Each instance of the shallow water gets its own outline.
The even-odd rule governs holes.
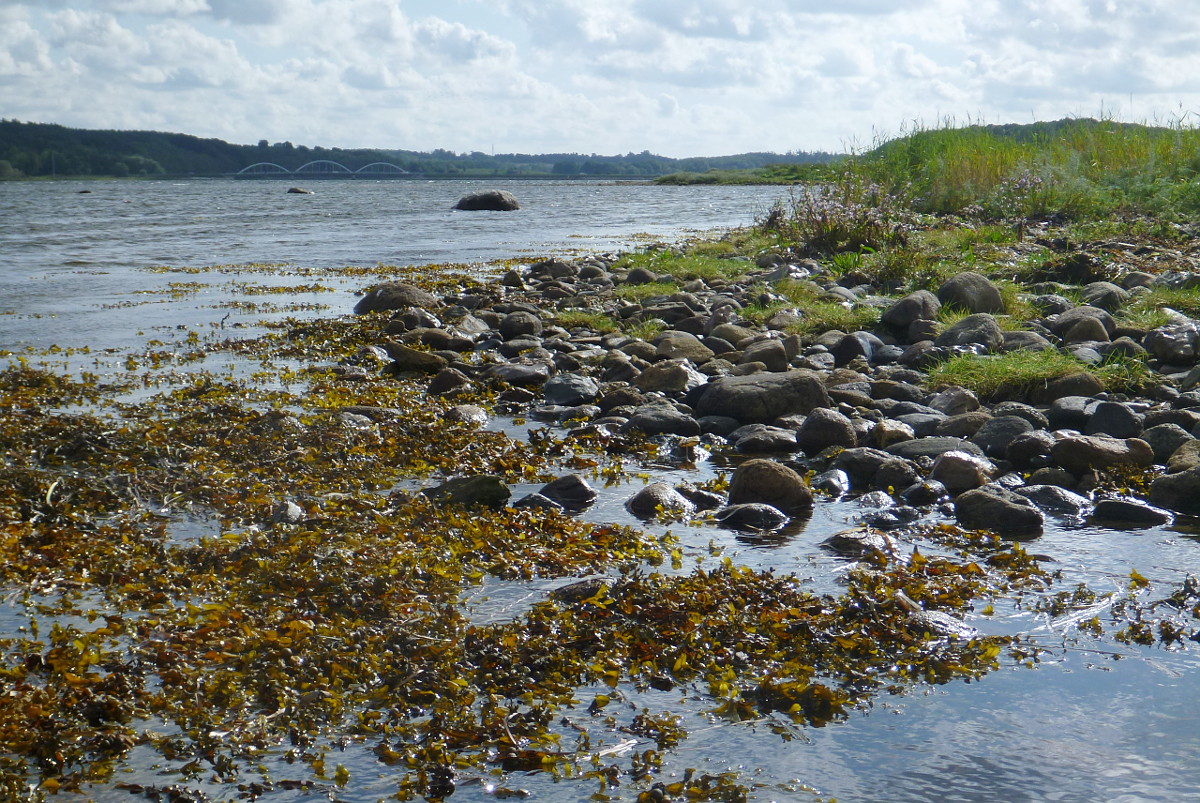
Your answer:
[[[640,233],[663,239],[750,222],[784,192],[776,188],[662,187],[592,183],[518,182],[510,187],[524,205],[517,213],[458,213],[448,209],[464,193],[504,182],[313,182],[314,195],[287,195],[279,182],[0,182],[0,349],[91,348],[92,355],[62,358],[86,369],[100,349],[142,349],[150,339],[178,338],[180,332],[260,320],[265,315],[222,307],[230,280],[291,285],[295,278],[238,272],[189,274],[148,272],[154,265],[195,266],[282,263],[304,268],[391,264],[484,263],[494,260],[616,250],[641,241]],[[987,634],[1030,634],[1051,651],[1033,668],[1009,666],[977,682],[916,689],[905,697],[881,698],[873,710],[837,725],[795,732],[791,742],[752,724],[707,726],[680,693],[650,692],[636,701],[656,711],[678,711],[696,732],[670,757],[669,771],[744,769],[759,799],[871,801],[1183,800],[1200,788],[1200,657],[1065,636],[1065,624],[999,605],[994,616],[973,615],[969,623]],[[1045,534],[1027,546],[1065,573],[1060,589],[1084,581],[1100,593],[1123,590],[1134,568],[1163,593],[1188,574],[1200,574],[1200,540],[1192,523],[1136,530],[1078,527],[1050,519]],[[844,562],[820,550],[819,543],[863,512],[856,502],[820,501],[812,517],[772,539],[753,539],[707,525],[672,524],[684,551],[684,569],[720,554],[747,566],[794,573],[816,592],[834,590]],[[476,622],[516,616],[562,581],[523,584],[490,580],[463,601]],[[371,802],[394,792],[395,775],[365,750],[352,748],[341,758],[357,781],[337,799]],[[311,315],[345,315],[362,289],[363,279],[332,277],[333,293],[294,293],[283,300],[314,305]],[[594,783],[556,783],[547,776],[528,776],[507,783],[545,800],[583,800],[596,792]],[[639,525],[622,507],[636,484],[608,490],[584,515],[590,520]],[[687,471],[660,467],[649,472],[652,479],[702,479],[728,467],[717,460]],[[181,519],[171,533],[179,539],[211,532],[208,523]],[[129,780],[164,784],[134,753]],[[481,786],[463,785],[454,799],[491,799]],[[89,795],[95,800],[127,800],[128,793],[98,788]],[[204,287],[170,297],[171,283],[195,281]],[[272,800],[314,800],[316,793],[274,793]]]

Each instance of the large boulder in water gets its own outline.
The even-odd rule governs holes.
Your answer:
[[[514,211],[520,208],[518,201],[510,192],[502,190],[490,190],[466,195],[457,202],[454,208],[458,210],[471,211]]]

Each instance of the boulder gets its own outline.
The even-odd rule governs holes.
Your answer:
[[[506,505],[510,497],[510,491],[500,477],[489,475],[476,475],[452,479],[435,487],[422,491],[422,495],[439,504],[452,504],[467,507],[479,506],[499,509]]]
[[[946,452],[937,457],[930,471],[929,479],[940,482],[952,493],[956,493],[980,487],[988,482],[998,473],[994,464],[985,458],[955,450]]]
[[[707,383],[708,377],[696,370],[688,359],[666,359],[653,364],[648,367],[633,379],[633,385],[640,390],[647,392],[661,392],[669,394],[685,393]]]
[[[895,302],[882,313],[881,320],[886,324],[901,330],[907,330],[912,323],[919,320],[933,321],[937,319],[942,304],[933,293],[927,290],[919,290],[909,294]]]
[[[598,494],[580,474],[569,474],[558,478],[543,486],[538,493],[542,496],[570,510],[581,510],[594,502]]]
[[[644,519],[651,519],[661,515],[674,516],[686,516],[694,511],[695,505],[668,483],[656,482],[642,488],[625,502],[626,509],[635,516]]]
[[[1192,515],[1200,515],[1200,466],[1194,466],[1185,470],[1161,476],[1152,481],[1149,499],[1151,504],[1177,512]]]
[[[793,370],[782,373],[762,373],[738,377],[730,376],[720,377],[710,382],[694,406],[697,416],[719,415],[732,417],[744,423],[768,423],[781,416],[797,413],[806,414],[819,407],[830,407],[829,397],[819,375],[808,370]]]
[[[771,531],[781,526],[788,521],[788,516],[773,506],[763,503],[732,504],[722,508],[716,512],[715,518],[720,525],[728,529],[743,531]]]
[[[639,431],[647,435],[673,434],[683,436],[696,436],[701,434],[701,427],[696,419],[682,412],[669,402],[662,401],[645,404],[636,408],[623,426],[624,430]]]
[[[967,271],[951,277],[937,290],[937,298],[942,305],[958,307],[972,313],[1004,313],[1005,309],[1003,299],[999,290],[990,280],[978,273]]]
[[[518,201],[510,192],[503,190],[490,190],[465,195],[455,204],[454,209],[465,211],[512,211],[520,209]]]
[[[553,405],[574,406],[593,403],[599,392],[599,385],[593,378],[580,374],[559,374],[547,380],[543,387],[543,391],[547,403]]]
[[[796,432],[796,445],[808,455],[814,455],[831,446],[850,448],[857,446],[857,435],[851,419],[839,412],[826,408],[818,408],[811,411]]]
[[[971,441],[981,448],[987,456],[998,458],[1005,456],[1007,448],[1016,437],[1022,434],[1033,431],[1033,425],[1025,418],[1013,415],[1003,415],[987,419],[971,438]]]
[[[1082,474],[1090,470],[1119,465],[1148,466],[1154,463],[1154,453],[1149,444],[1137,438],[1120,439],[1104,436],[1077,436],[1061,439],[1051,448],[1051,457],[1055,463],[1076,475]]]
[[[1055,485],[1035,484],[1014,488],[1014,492],[1030,500],[1040,509],[1049,513],[1075,517],[1081,517],[1087,514],[1093,507],[1091,500],[1086,497]]]
[[[1041,511],[1027,498],[998,485],[990,484],[960,494],[954,501],[955,515],[960,526],[970,529],[985,529],[1009,536],[1041,535],[1044,525],[1044,517]]]
[[[969,315],[946,329],[935,338],[935,346],[944,347],[979,345],[990,351],[999,351],[1004,341],[1004,335],[996,319],[988,312]]]
[[[431,352],[417,350],[395,341],[383,342],[382,347],[393,361],[389,367],[392,372],[399,373],[415,372],[436,374],[448,366],[447,360],[440,356]]]
[[[403,282],[389,282],[372,287],[364,297],[357,302],[354,308],[354,314],[362,314],[375,311],[396,310],[412,307],[425,308],[436,306],[439,302],[433,295],[411,284]]]
[[[1113,525],[1118,527],[1157,526],[1169,524],[1175,519],[1170,512],[1137,499],[1119,498],[1108,498],[1097,501],[1090,520],[1093,523]]]
[[[695,335],[686,332],[676,331],[668,331],[655,338],[652,342],[659,358],[670,359],[689,360],[698,365],[714,357],[714,352],[700,341]]]
[[[730,478],[728,500],[730,505],[746,503],[763,503],[771,505],[790,515],[811,509],[813,505],[812,493],[802,477],[792,469],[778,462],[766,459],[751,459],[739,465]]]

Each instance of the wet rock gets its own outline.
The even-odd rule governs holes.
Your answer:
[[[1151,504],[1179,513],[1191,515],[1200,515],[1200,466],[1195,466],[1185,470],[1160,476],[1152,482],[1149,498]]]
[[[991,530],[1002,535],[1017,536],[1040,535],[1044,526],[1044,515],[1029,499],[1014,492],[996,485],[987,485],[963,493],[956,497],[954,505],[956,519],[960,525],[966,528]]]
[[[1018,494],[1030,500],[1040,509],[1048,513],[1074,517],[1081,517],[1085,515],[1091,510],[1093,505],[1090,499],[1059,486],[1047,484],[1034,484],[1012,489]]]
[[[927,479],[913,483],[900,492],[900,498],[911,506],[926,507],[936,504],[949,496],[948,490],[944,484],[936,480]]]
[[[999,351],[1003,341],[1003,333],[996,319],[989,313],[976,313],[968,316],[957,322],[938,335],[934,342],[936,346],[945,347],[964,346],[974,344],[981,346],[988,351]]]
[[[550,377],[553,371],[552,367],[544,363],[506,363],[489,366],[485,374],[488,378],[501,381],[513,386],[522,387],[539,386],[544,384]]]
[[[590,578],[560,586],[550,591],[548,595],[551,599],[568,604],[577,604],[591,599],[612,586],[612,581],[607,578]]]
[[[364,297],[357,302],[354,308],[354,314],[362,314],[370,312],[401,309],[407,307],[419,307],[424,308],[437,306],[438,302],[435,296],[411,284],[402,282],[389,282],[372,287]]]
[[[837,411],[826,408],[816,408],[809,413],[795,433],[795,442],[797,447],[809,455],[814,455],[829,447],[854,448],[857,444],[857,434],[850,418]]]
[[[744,423],[769,423],[779,417],[796,413],[806,414],[819,407],[830,407],[829,397],[819,376],[811,371],[793,370],[784,373],[765,373],[742,377],[722,377],[712,380],[697,401],[695,408],[696,416],[719,415],[732,417]]]
[[[452,479],[433,488],[423,490],[422,494],[436,503],[457,505],[467,507],[485,507],[497,509],[504,507],[512,494],[500,477],[489,475],[475,475]]]
[[[942,305],[958,307],[973,313],[1004,313],[1005,309],[1002,296],[996,285],[980,274],[969,271],[954,275],[941,285],[937,292],[937,299]]]
[[[448,361],[444,358],[431,352],[417,350],[396,341],[386,341],[381,345],[393,362],[388,367],[389,371],[396,373],[436,373],[447,367]]]
[[[736,450],[743,453],[784,452],[794,451],[797,447],[796,434],[793,430],[762,424],[751,424],[740,427],[729,435],[729,440],[733,443]]]
[[[952,437],[933,436],[895,444],[886,449],[889,454],[907,459],[914,459],[922,457],[935,458],[946,452],[953,451],[961,451],[976,456],[983,457],[983,449],[968,441]]]
[[[895,539],[885,533],[870,527],[857,527],[837,532],[820,542],[822,547],[840,556],[858,559],[878,556],[887,557],[897,554],[897,545]]]
[[[675,517],[690,515],[694,510],[694,504],[672,486],[662,482],[655,482],[642,488],[626,501],[625,507],[633,515],[643,519],[651,519],[663,515]]]
[[[701,435],[701,428],[696,419],[684,413],[668,402],[656,402],[637,407],[629,417],[624,429],[629,430],[637,430],[649,435],[671,434],[685,436]]]
[[[953,449],[940,455],[935,459],[928,478],[942,483],[952,494],[980,487],[988,482],[998,474],[995,465],[985,458]]]
[[[850,491],[851,487],[850,477],[845,471],[832,469],[813,476],[810,483],[813,490],[822,492],[837,499]]]
[[[584,375],[568,373],[564,374],[560,373],[546,381],[542,388],[547,403],[553,405],[574,406],[593,403],[599,394],[600,386],[593,378]]]
[[[729,482],[728,499],[730,505],[746,503],[765,503],[777,508],[790,515],[811,509],[813,505],[812,492],[799,474],[790,468],[778,462],[765,459],[751,459],[737,466]]]
[[[1034,429],[1046,429],[1049,425],[1048,420],[1044,414],[1033,406],[1017,401],[1002,401],[993,406],[991,412],[994,417],[1005,416],[1016,416],[1024,419],[1030,423]]]
[[[895,444],[913,440],[916,436],[913,427],[901,421],[892,419],[886,419],[877,422],[870,432],[870,439],[873,446],[880,449],[885,449]]]
[[[1170,512],[1137,499],[1119,498],[1106,498],[1097,501],[1091,517],[1091,522],[1121,527],[1154,526],[1166,525],[1172,522],[1174,518]]]
[[[881,466],[893,458],[888,452],[866,447],[848,448],[839,453],[830,464],[830,468],[845,472],[850,478],[852,485],[857,488],[866,487],[873,487],[873,481]]]
[[[891,457],[881,463],[871,481],[871,487],[885,490],[891,493],[894,489],[908,487],[920,477],[911,461],[895,457]]]
[[[511,192],[504,190],[489,190],[469,194],[460,198],[453,209],[464,211],[514,211],[520,209],[520,204]]]
[[[533,493],[525,496],[513,503],[514,508],[557,510],[563,510],[564,506],[540,493]]]
[[[1121,439],[1098,435],[1070,437],[1058,441],[1051,449],[1051,457],[1055,463],[1076,475],[1095,469],[1119,465],[1148,466],[1154,462],[1154,454],[1148,443],[1136,438]]]
[[[1082,430],[1086,427],[1092,408],[1096,404],[1095,400],[1087,396],[1079,395],[1068,395],[1054,400],[1046,411],[1047,427],[1053,430],[1067,429]]]
[[[447,410],[444,416],[445,420],[452,422],[463,423],[469,423],[479,425],[487,424],[488,418],[488,414],[482,407],[472,404],[461,404],[454,406]]]
[[[770,531],[778,528],[787,522],[789,517],[781,511],[771,505],[763,503],[744,503],[729,505],[720,509],[715,515],[716,521],[725,528],[740,531]]]
[[[941,436],[970,439],[994,416],[983,410],[975,410],[970,412],[960,414],[940,419],[929,434]]]
[[[569,474],[555,479],[541,488],[539,493],[569,510],[581,510],[594,502],[598,494],[580,474]]]

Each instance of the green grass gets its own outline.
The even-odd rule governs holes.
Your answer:
[[[644,284],[622,284],[615,291],[617,297],[630,301],[642,301],[659,296],[668,296],[678,291],[679,287],[675,283],[663,282],[652,282]]]
[[[817,334],[836,329],[841,331],[850,332],[872,328],[878,323],[881,313],[879,308],[866,305],[853,305],[848,307],[844,303],[823,299],[808,284],[791,280],[786,280],[776,283],[773,289],[783,300],[767,306],[752,306],[742,310],[742,315],[752,322],[761,323],[782,309],[795,308],[801,311],[802,320],[788,329],[790,333]]]
[[[614,266],[615,270],[627,270],[637,267],[644,267],[660,275],[668,275],[683,281],[698,279],[710,280],[716,278],[729,280],[739,278],[756,267],[754,263],[743,259],[733,258],[740,250],[730,241],[718,241],[712,245],[698,243],[683,253],[665,250],[656,250],[633,253],[622,256]]]
[[[569,330],[576,328],[585,328],[603,334],[615,331],[620,328],[616,321],[606,314],[588,310],[576,309],[559,311],[556,315],[556,321],[558,325]]]
[[[1094,368],[1068,354],[1058,351],[1048,350],[1039,352],[1019,351],[998,355],[962,355],[954,357],[930,369],[928,381],[931,387],[961,386],[975,392],[980,398],[991,399],[1001,390],[1026,394],[1053,379],[1081,372],[1095,374],[1107,390],[1120,392],[1135,391],[1144,385],[1149,375],[1149,370],[1141,361],[1127,358],[1113,358]]]

